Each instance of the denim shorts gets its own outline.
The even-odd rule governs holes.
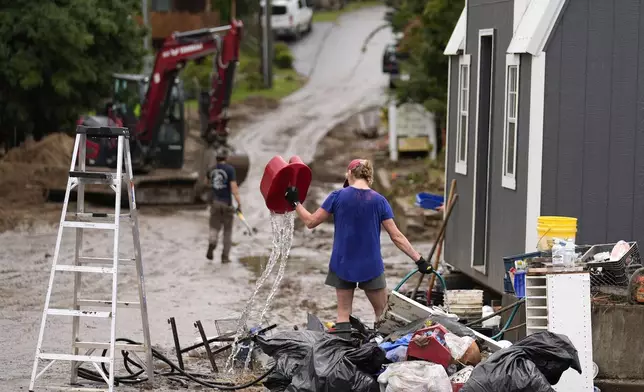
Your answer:
[[[384,273],[373,279],[367,281],[361,282],[350,282],[342,279],[336,275],[333,271],[329,270],[325,283],[327,285],[333,287],[337,289],[354,289],[357,287],[363,290],[377,290],[386,288],[386,281]]]

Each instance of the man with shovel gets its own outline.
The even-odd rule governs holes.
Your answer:
[[[351,162],[346,170],[344,188],[331,193],[317,211],[311,215],[299,202],[298,190],[294,187],[287,188],[285,197],[295,209],[299,217],[309,229],[316,227],[333,213],[335,226],[333,249],[326,284],[335,288],[338,301],[336,331],[343,331],[341,336],[350,337],[351,326],[350,319],[354,294],[356,286],[364,291],[374,310],[377,319],[383,314],[387,300],[387,294],[380,240],[381,226],[385,229],[396,246],[414,261],[422,273],[431,273],[431,266],[412,246],[407,239],[398,229],[393,219],[393,212],[386,198],[370,188],[373,180],[373,169],[370,160],[356,159]]]
[[[232,205],[232,198],[235,197],[238,212],[241,208],[241,204],[236,177],[236,173],[234,167],[227,163],[229,152],[227,148],[223,147],[216,150],[216,164],[207,171],[207,180],[212,190],[211,194],[209,244],[206,256],[209,260],[213,260],[213,253],[217,245],[219,233],[223,227],[223,238],[222,263],[227,263],[230,261],[229,256],[230,249],[232,245],[232,232],[235,209]]]

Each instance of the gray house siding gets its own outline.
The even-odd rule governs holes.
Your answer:
[[[506,61],[506,50],[512,37],[514,4],[513,0],[502,1],[494,0],[470,0],[468,5],[466,47],[465,53],[471,55],[470,104],[468,135],[467,176],[455,173],[455,148],[448,148],[447,167],[447,184],[456,177],[459,200],[448,225],[445,243],[445,260],[470,276],[493,289],[502,291],[504,270],[501,257],[524,252],[525,245],[526,183],[530,96],[531,56],[522,56],[520,71],[520,87],[517,152],[517,178],[516,191],[501,187],[502,178]],[[474,190],[477,95],[479,29],[494,29],[494,62],[492,92],[493,105],[490,144],[490,173],[488,193],[488,217],[486,268],[485,275],[472,268],[472,221]],[[448,139],[449,146],[456,146],[458,90],[458,57],[453,56],[451,67],[451,85]],[[484,257],[482,249],[476,249],[474,257]]]
[[[644,101],[644,53],[639,49],[644,37],[644,0],[569,0],[546,48],[546,77],[541,215],[558,215],[579,217],[577,243],[593,243],[612,242],[622,239],[644,240],[644,154],[644,113],[641,108]]]

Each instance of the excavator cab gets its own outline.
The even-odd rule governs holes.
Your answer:
[[[164,116],[160,122],[159,129],[156,135],[154,156],[156,157],[156,167],[160,168],[177,169],[182,169],[184,162],[184,156],[185,136],[187,131],[184,113],[185,113],[184,106],[185,98],[183,84],[180,78],[176,78],[170,92]],[[148,85],[147,77],[142,87],[143,95],[141,101],[142,104]]]
[[[134,170],[138,172],[148,172],[144,167],[152,163],[153,168],[168,169],[182,169],[184,161],[185,126],[184,107],[184,95],[182,82],[178,77],[172,86],[167,104],[165,113],[160,122],[158,131],[154,135],[154,141],[145,145],[133,138],[131,146]],[[129,74],[114,74],[112,97],[105,105],[97,116],[88,116],[81,118],[80,123],[90,126],[110,125],[127,127],[134,133],[141,115],[141,110],[149,83],[149,78],[143,75]],[[116,145],[114,140],[106,139],[88,140],[88,164],[95,166],[103,166],[114,167],[116,160]],[[143,162],[138,158],[144,155],[154,162]],[[146,152],[142,153],[144,149],[154,149]]]
[[[182,169],[184,161],[185,126],[183,82],[176,77],[170,91],[169,100],[165,106],[165,112],[160,122],[158,131],[154,135],[155,140],[149,145],[144,147],[155,149],[148,155],[154,158],[154,168]],[[141,75],[114,74],[114,104],[120,117],[124,121],[123,125],[131,130],[135,129],[141,114],[141,110],[149,83],[149,78]]]

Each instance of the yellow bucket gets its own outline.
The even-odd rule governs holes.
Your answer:
[[[553,238],[557,238],[575,241],[577,230],[577,218],[570,217],[548,216],[542,216],[538,218],[538,223],[537,230],[539,239],[538,248],[539,250],[544,251],[551,250],[553,243]]]

